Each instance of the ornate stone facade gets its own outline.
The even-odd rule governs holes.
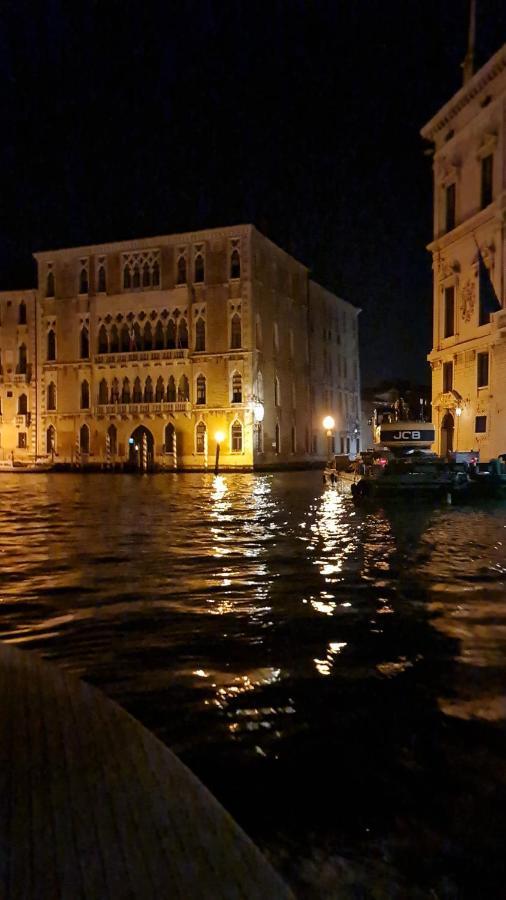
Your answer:
[[[37,253],[38,291],[24,293],[28,317],[30,391],[25,449],[20,447],[12,403],[0,430],[2,456],[23,454],[64,464],[136,466],[141,458],[148,468],[203,469],[214,465],[217,436],[220,432],[220,464],[228,468],[257,468],[309,464],[325,458],[327,446],[321,419],[330,413],[336,418],[335,450],[356,451],[360,419],[357,309],[309,280],[307,269],[249,225],[237,227]],[[0,347],[3,353],[17,354],[22,336],[13,314],[0,321]]]
[[[433,256],[434,286],[433,348],[428,358],[432,369],[433,420],[436,427],[438,452],[444,453],[450,448],[462,450],[479,449],[484,461],[506,451],[506,410],[503,399],[506,393],[506,310],[489,313],[487,301],[494,293],[504,308],[506,243],[506,161],[505,138],[506,90],[506,48],[505,44],[457,93],[422,130],[422,136],[434,143],[434,239],[428,248]]]

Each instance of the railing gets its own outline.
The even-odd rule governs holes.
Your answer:
[[[192,407],[191,403],[187,401],[179,401],[177,402],[143,403],[100,404],[94,407],[94,414],[98,416],[111,415],[137,415],[141,414],[148,415],[178,412],[190,412]]]
[[[116,363],[114,364],[142,361],[188,359],[189,349],[175,349],[148,351],[120,352],[116,353],[103,353],[95,355],[95,363]]]

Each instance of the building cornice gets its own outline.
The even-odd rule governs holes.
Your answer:
[[[427,250],[432,253],[446,249],[469,234],[475,234],[481,227],[501,224],[504,218],[504,204],[506,201],[506,196],[499,198],[490,206],[478,211],[466,219],[449,232],[443,234],[436,238],[426,246]]]
[[[491,82],[506,68],[506,44],[504,44],[488,61],[437,113],[421,130],[421,135],[425,140],[433,141],[438,132],[447,127],[462,109],[470,102]]]

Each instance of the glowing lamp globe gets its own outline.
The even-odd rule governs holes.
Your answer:
[[[221,431],[217,431],[215,434],[215,439],[217,444],[221,444],[223,441],[225,437],[224,433]]]
[[[329,430],[329,431],[333,429],[335,425],[334,417],[330,416],[326,416],[323,420],[323,425],[324,429]]]

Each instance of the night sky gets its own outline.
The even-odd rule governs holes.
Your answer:
[[[425,357],[430,348],[431,264],[425,246],[431,238],[432,206],[431,159],[425,156],[419,129],[461,85],[460,65],[466,50],[468,17],[466,0],[354,0],[323,2],[245,0],[241,2],[148,0],[2,0],[0,11],[0,73],[3,130],[0,142],[0,289],[35,286],[32,251],[249,222],[310,267],[314,278],[361,308],[362,370],[365,385],[391,377],[429,380]],[[483,62],[506,40],[506,3],[478,0],[478,64]]]

